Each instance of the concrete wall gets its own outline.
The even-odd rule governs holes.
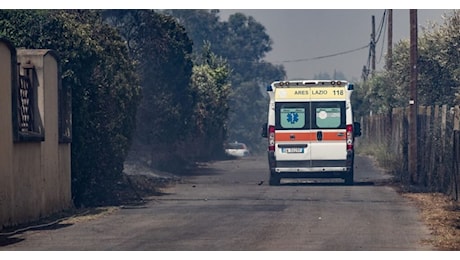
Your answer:
[[[12,209],[14,208],[13,201],[13,144],[12,121],[12,104],[11,100],[12,69],[12,61],[16,59],[16,51],[12,45],[4,41],[0,41],[0,181],[0,229],[4,224],[13,222]]]
[[[41,218],[72,207],[71,190],[71,173],[70,142],[59,143],[59,105],[60,75],[58,54],[51,50],[33,50],[15,49],[6,39],[0,39],[0,161],[0,229],[6,227],[35,221]],[[21,71],[13,65],[18,63],[22,64],[31,63],[35,68],[38,81],[37,93],[38,109],[44,131],[44,141],[14,141],[15,129],[13,124],[15,124],[13,107],[15,95],[14,86],[17,82],[15,74]]]

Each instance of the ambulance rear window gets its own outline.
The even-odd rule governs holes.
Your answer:
[[[282,128],[288,128],[293,129],[304,128],[305,126],[305,108],[292,107],[292,108],[286,107],[288,108],[281,108],[280,111],[280,123]]]
[[[277,130],[312,129],[345,129],[346,125],[346,120],[345,101],[322,101],[320,102],[277,102],[275,105],[275,127]]]
[[[316,108],[316,125],[320,128],[336,128],[340,126],[341,122],[341,112],[340,108]]]
[[[314,114],[312,116],[312,129],[346,129],[346,120],[345,101],[331,101],[329,102],[311,102],[311,109]]]
[[[296,129],[310,129],[310,108],[309,103],[303,102],[279,102],[275,104],[275,128],[279,130]]]

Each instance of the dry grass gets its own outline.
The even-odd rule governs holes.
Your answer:
[[[97,219],[111,214],[115,212],[120,208],[116,207],[112,206],[113,207],[104,207],[92,208],[85,211],[81,210],[77,210],[82,212],[78,213],[77,211],[75,214],[70,216],[64,220],[59,223],[64,224],[72,224],[84,222]]]
[[[432,241],[426,241],[433,245],[436,250],[441,250],[445,251],[454,250],[460,250],[460,201],[454,201],[448,196],[441,193],[426,193],[404,192],[400,186],[395,183],[389,184],[395,187],[399,191],[401,195],[413,201],[420,211],[422,220],[429,228],[433,236]],[[392,153],[388,153],[388,149],[381,145],[369,144],[368,145],[359,147],[359,153],[370,156],[374,161],[376,166],[391,174],[393,172],[401,172],[400,159],[395,157]],[[385,165],[381,168],[379,165]]]
[[[439,193],[402,193],[403,196],[413,201],[420,211],[422,219],[429,228],[433,236],[432,241],[428,241],[438,250],[449,251],[460,250],[460,203],[454,201],[447,196]]]

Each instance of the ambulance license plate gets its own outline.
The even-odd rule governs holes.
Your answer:
[[[290,147],[288,148],[283,148],[283,153],[303,153],[303,147]]]

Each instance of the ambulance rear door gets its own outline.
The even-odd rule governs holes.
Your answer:
[[[310,129],[311,119],[310,102],[306,101],[288,101],[283,102],[275,102],[275,155],[278,167],[285,168],[297,168],[310,167],[310,156],[311,158],[310,145],[312,134]]]
[[[311,166],[314,168],[318,168],[318,171],[339,171],[346,170],[347,157],[346,142],[346,100],[322,100],[320,101],[313,101],[310,103],[311,129],[312,137],[310,143],[310,152]]]

